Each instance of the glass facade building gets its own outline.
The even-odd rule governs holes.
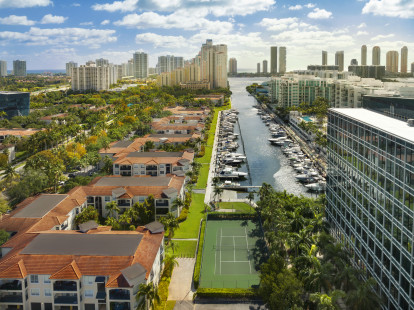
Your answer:
[[[328,116],[328,163],[326,216],[331,225],[333,235],[344,243],[354,257],[355,264],[377,280],[377,288],[385,302],[384,309],[414,309],[414,255],[413,251],[414,235],[413,231],[414,211],[414,127],[409,127],[406,122],[365,109],[330,109]]]
[[[375,96],[365,95],[362,99],[362,107],[373,111],[381,113],[388,116],[404,120],[410,119],[414,119],[414,98],[382,96]]]
[[[25,116],[29,115],[30,109],[30,92],[22,92],[2,91],[0,94],[0,111],[3,111],[7,113],[7,118],[11,118],[15,116]]]

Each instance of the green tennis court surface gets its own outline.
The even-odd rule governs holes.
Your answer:
[[[256,261],[262,256],[264,251],[261,230],[252,220],[207,220],[202,262],[200,286],[206,288],[249,288],[259,284],[259,276],[256,267]]]

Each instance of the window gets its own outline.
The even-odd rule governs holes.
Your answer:
[[[47,289],[47,287],[44,291],[44,295],[47,297],[52,295],[51,289]]]
[[[33,283],[39,283],[38,275],[30,275],[30,282]]]
[[[49,280],[49,275],[44,275],[43,278],[44,278],[43,282],[46,283],[51,283],[50,278]]]
[[[109,196],[105,196],[105,202],[109,202],[111,199],[111,197]]]
[[[32,288],[31,291],[31,296],[40,296],[40,292],[39,288]]]
[[[93,297],[94,295],[94,291],[92,290],[85,290],[85,297]]]
[[[94,283],[95,277],[93,276],[85,276],[85,284],[92,285]]]

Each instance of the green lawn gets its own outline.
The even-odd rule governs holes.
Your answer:
[[[204,215],[204,200],[205,194],[198,194],[192,193],[192,202],[189,211],[188,216],[186,220],[180,224],[180,227],[175,231],[174,238],[182,239],[191,238],[198,238],[198,234],[199,230],[200,222]]]
[[[219,204],[219,208],[222,209],[235,209],[239,212],[251,213],[251,212],[255,210],[248,204],[243,202],[220,202]]]
[[[189,240],[173,240],[174,243],[176,247],[175,252],[176,253],[172,253],[170,246],[167,250],[167,254],[173,254],[179,257],[194,258],[197,244],[197,241]]]
[[[200,173],[198,177],[198,180],[196,185],[194,188],[198,189],[202,189],[206,188],[207,184],[208,177],[210,165],[206,164],[203,164],[200,169]]]

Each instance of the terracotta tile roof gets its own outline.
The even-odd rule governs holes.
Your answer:
[[[130,165],[135,164],[142,164],[151,165],[168,164],[177,165],[181,159],[186,159],[192,162],[194,158],[194,152],[183,151],[185,152],[143,152],[137,153],[139,152],[124,153],[118,158],[113,163],[123,165],[128,164]],[[156,156],[158,155],[166,155],[164,156]],[[134,156],[139,155],[141,156]]]
[[[140,140],[142,138],[137,138],[128,145],[127,144],[129,143],[121,143],[124,142],[130,142],[128,141],[117,141],[110,143],[109,148],[105,149],[103,148],[99,150],[100,155],[101,154],[116,154],[124,152],[127,152],[140,151],[141,148],[144,143]]]
[[[29,136],[34,134],[40,131],[44,131],[47,129],[43,128],[42,129],[30,128],[25,129],[21,128],[14,128],[10,129],[4,128],[0,128],[0,135],[6,136],[4,135],[19,136]]]
[[[18,261],[9,266],[8,268],[1,272],[0,273],[0,278],[24,278],[27,276],[27,272],[23,261],[22,259]]]
[[[41,117],[40,120],[51,120],[55,118],[63,118],[69,115],[68,113],[61,113],[57,114],[48,116]]]
[[[70,264],[64,267],[60,270],[50,276],[50,279],[72,279],[76,280],[81,279],[82,275],[77,264],[76,265],[76,261],[73,260]]]
[[[210,110],[209,108],[191,109],[189,109],[182,107],[178,106],[173,108],[168,107],[163,110],[169,111],[173,114],[179,114],[200,115],[207,114],[211,111]]]

